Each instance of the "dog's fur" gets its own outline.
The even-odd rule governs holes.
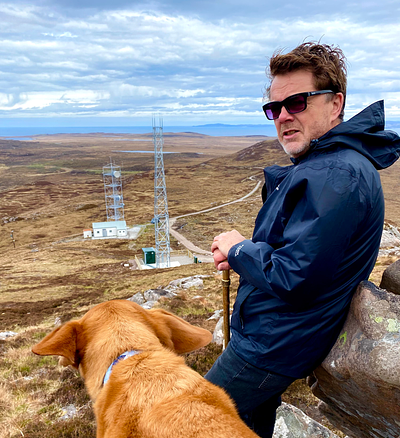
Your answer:
[[[115,300],[96,305],[79,320],[69,322],[54,330],[31,350],[37,355],[61,355],[60,364],[66,366],[71,365],[78,368],[94,405],[97,424],[97,437],[116,438],[251,438],[258,437],[240,419],[232,401],[223,390],[212,384],[184,364],[184,359],[176,354],[192,351],[208,344],[213,336],[209,331],[194,326],[162,309],[145,310],[138,305],[127,300]],[[139,350],[140,353],[119,362],[114,366],[108,382],[103,387],[103,379],[108,368],[119,355],[130,350]]]

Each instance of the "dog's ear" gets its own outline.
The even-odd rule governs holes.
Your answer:
[[[212,341],[212,335],[208,330],[194,326],[180,318],[162,309],[153,309],[148,311],[151,312],[152,316],[151,320],[154,326],[157,335],[162,343],[167,347],[172,349],[178,353],[186,353],[197,349],[206,345]]]
[[[70,321],[54,330],[49,334],[39,343],[32,347],[32,352],[40,356],[55,355],[62,356],[59,363],[64,366],[71,365],[77,368],[79,364],[76,352],[77,350],[77,340],[80,329],[80,325],[79,321]]]

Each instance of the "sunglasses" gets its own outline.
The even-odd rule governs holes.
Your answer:
[[[295,94],[288,97],[282,101],[276,101],[270,102],[262,106],[264,112],[266,116],[269,120],[275,120],[279,117],[283,106],[289,114],[294,114],[299,113],[303,111],[307,108],[307,98],[311,96],[319,95],[323,94],[334,93],[333,91],[329,90],[319,90],[321,91],[306,92]]]

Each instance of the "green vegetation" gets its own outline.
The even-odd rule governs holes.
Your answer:
[[[153,157],[148,154],[111,154],[114,161],[123,166],[125,217],[129,226],[143,225],[137,240],[83,240],[82,230],[91,226],[92,222],[106,221],[101,167],[109,163],[110,152],[117,149],[114,139],[92,134],[85,136],[46,136],[35,142],[0,141],[3,154],[0,173],[0,331],[12,330],[20,334],[0,342],[0,438],[90,438],[95,436],[95,422],[92,407],[81,378],[76,371],[59,367],[56,358],[34,356],[29,349],[60,323],[80,317],[92,306],[109,299],[124,299],[149,289],[166,287],[172,280],[199,274],[206,275],[203,289],[180,290],[175,298],[159,300],[159,306],[180,316],[191,323],[213,331],[217,321],[209,319],[215,310],[222,308],[221,278],[212,264],[205,263],[148,271],[134,270],[132,261],[143,254],[141,248],[154,246],[154,226],[150,222],[154,214],[154,190]],[[170,216],[174,217],[209,208],[237,199],[246,194],[262,179],[262,168],[269,164],[289,164],[288,158],[274,142],[263,138],[226,138],[179,135],[166,137],[165,147],[170,151],[185,152],[166,156],[166,181]],[[214,236],[229,229],[236,229],[249,238],[262,200],[259,192],[245,201],[199,215],[181,217],[174,225],[184,236],[203,249],[209,250]],[[318,402],[303,379],[294,383],[284,395],[284,400],[302,409],[311,416],[324,423],[316,408]],[[395,223],[400,214],[397,196],[399,189],[398,170],[395,165],[381,173],[385,191],[387,216]],[[221,352],[221,347],[212,344],[185,356],[187,364],[204,376]],[[390,257],[379,260],[371,278],[378,285],[384,268],[393,261]],[[72,418],[63,419],[63,409],[73,403],[78,413]],[[238,276],[231,272],[232,304],[238,284]],[[137,149],[148,149],[148,142],[136,142]],[[170,239],[173,250],[182,248],[175,239]],[[15,249],[10,236],[12,230],[15,241]]]

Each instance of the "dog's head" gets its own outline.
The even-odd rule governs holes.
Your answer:
[[[162,309],[146,310],[134,303],[127,300],[114,300],[97,305],[90,310],[79,320],[67,322],[53,331],[32,348],[33,353],[40,355],[61,355],[60,364],[64,366],[71,365],[79,370],[81,374],[85,379],[88,389],[98,387],[106,369],[117,356],[125,351],[133,349],[140,350],[154,350],[167,348],[177,353],[186,353],[197,349],[208,344],[212,338],[212,334],[207,330],[192,325],[180,318]],[[88,384],[88,380],[92,379],[92,384]]]

